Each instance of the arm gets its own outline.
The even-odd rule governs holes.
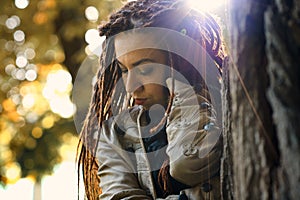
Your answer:
[[[100,186],[102,190],[102,194],[100,195],[100,199],[117,199],[115,200],[124,199],[132,200],[135,199],[152,199],[151,197],[147,196],[145,191],[140,188],[137,178],[134,173],[134,168],[126,151],[122,149],[116,134],[114,131],[110,131],[107,124],[104,124],[100,137],[99,145],[97,152],[97,157],[99,164],[99,169],[98,173],[100,177]]]
[[[220,137],[220,131],[214,125],[214,119],[212,116],[212,111],[209,109],[211,106],[208,100],[202,96],[195,93],[192,87],[175,79],[174,86],[174,91],[175,95],[172,106],[171,112],[168,120],[167,127],[168,144],[167,153],[170,159],[170,173],[173,178],[186,184],[193,186],[204,183],[213,176],[219,172],[219,167],[221,154]],[[168,88],[172,91],[171,77],[167,81]]]
[[[98,174],[100,177],[100,186],[102,190],[102,193],[99,198],[102,200],[111,199],[120,200],[118,199],[138,200],[142,199],[147,200],[153,199],[145,193],[147,192],[141,188],[137,177],[134,172],[136,171],[135,166],[130,162],[130,158],[125,150],[123,150],[120,144],[115,131],[110,131],[110,127],[113,127],[113,125],[108,125],[107,122],[103,125],[98,146],[97,157],[99,163],[99,167]],[[122,121],[117,124],[124,127],[128,126],[128,117],[121,116]],[[179,195],[170,195],[165,198],[157,198],[160,200],[178,200]]]

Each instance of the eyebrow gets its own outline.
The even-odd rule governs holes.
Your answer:
[[[154,62],[152,63],[158,62],[154,60],[149,58],[144,58],[142,59],[141,59],[133,63],[132,65],[135,67],[144,63],[145,63]],[[124,64],[117,59],[117,61],[122,67],[126,67]]]
[[[149,58],[144,58],[142,59],[141,59],[131,65],[133,65],[135,67],[144,63],[148,63],[151,62],[153,63],[158,62],[154,60]]]

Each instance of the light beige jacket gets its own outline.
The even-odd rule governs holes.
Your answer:
[[[167,147],[160,150],[166,151],[170,161],[170,173],[173,178],[192,187],[179,192],[182,195],[170,195],[165,199],[188,199],[192,200],[215,199],[220,199],[219,178],[220,159],[222,150],[220,130],[215,125],[211,106],[203,96],[194,93],[194,90],[189,86],[183,83],[176,81],[174,90],[175,94],[170,115],[169,115],[166,128],[168,143]],[[123,199],[158,199],[156,193],[151,173],[150,165],[149,156],[146,152],[142,138],[140,118],[144,109],[136,106],[131,109],[122,113],[116,117],[106,121],[103,125],[97,152],[97,158],[100,166],[98,173],[100,177],[100,186],[102,189],[102,193],[99,198],[105,200],[112,199],[116,200]],[[169,87],[170,81],[166,81]],[[184,194],[186,198],[182,198]]]

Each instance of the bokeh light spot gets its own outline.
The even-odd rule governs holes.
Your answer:
[[[25,143],[25,147],[29,149],[34,149],[36,147],[37,143],[35,139],[31,138],[27,138],[26,142]]]
[[[90,29],[86,31],[85,36],[85,41],[89,44],[97,42],[99,42],[100,38],[101,39],[99,35],[99,32],[95,29]]]
[[[24,53],[25,53],[25,57],[28,59],[30,59],[30,60],[34,58],[36,54],[34,50],[35,49],[29,48],[27,48]]]
[[[19,30],[17,30],[16,32],[15,30],[14,36],[14,40],[17,42],[21,42],[25,40],[25,33],[23,31]]]
[[[46,23],[48,21],[48,17],[46,13],[42,12],[39,12],[35,14],[33,18],[34,23],[40,25]]]
[[[37,114],[34,112],[30,112],[26,114],[26,118],[27,122],[31,123],[35,123],[39,118]]]
[[[43,133],[42,129],[39,127],[34,127],[32,130],[32,136],[37,139],[42,137]]]
[[[90,6],[86,8],[85,13],[86,18],[90,21],[97,21],[99,16],[99,13],[97,9],[93,6]]]
[[[55,98],[57,99],[52,99],[50,102],[50,107],[53,112],[58,114],[62,117],[64,118],[68,118],[72,116],[75,112],[75,107],[74,105],[68,97],[69,96],[64,96],[66,97]]]
[[[3,105],[3,109],[8,112],[10,112],[14,111],[16,107],[13,101],[11,100],[13,99],[8,98],[10,99],[5,99],[2,104]]]
[[[43,128],[47,129],[51,128],[54,124],[55,120],[54,122],[54,117],[50,115],[45,117],[44,117],[42,121],[42,124]]]
[[[8,29],[13,29],[20,25],[20,18],[18,16],[14,15],[12,16],[6,20],[5,24]]]
[[[20,69],[16,71],[15,75],[16,79],[21,80],[25,80],[25,75],[26,71],[24,69]]]
[[[16,59],[16,65],[20,68],[24,68],[28,63],[28,61],[26,57],[22,56],[18,56]]]
[[[29,0],[15,0],[15,6],[20,9],[22,9],[26,8],[29,4]]]
[[[89,45],[88,44],[86,51],[85,49],[86,54],[90,55],[92,53],[98,56],[101,54],[102,46],[102,44],[105,39],[105,37],[101,37],[99,36],[99,32],[95,29],[89,29],[85,34],[85,40]]]
[[[22,102],[23,106],[25,109],[29,109],[32,108],[35,102],[35,99],[33,95],[32,94],[28,94],[24,96]]]
[[[6,50],[12,52],[10,51],[14,51],[15,47],[15,42],[13,41],[7,41],[5,44],[5,48]]]
[[[25,76],[25,78],[29,81],[33,81],[37,78],[37,74],[35,70],[29,69],[31,70],[26,71]]]
[[[5,175],[8,181],[8,183],[12,184],[16,182],[20,177],[21,175],[21,171],[20,167],[18,163],[12,162],[14,163],[7,163],[9,164],[5,165],[4,171],[5,169]]]
[[[8,64],[5,68],[5,72],[9,75],[11,75],[12,71],[17,68],[14,66],[16,65],[10,64]]]
[[[9,127],[7,128],[6,128],[2,130],[1,129],[0,139],[0,143],[2,146],[3,148],[4,146],[5,145],[9,145],[10,142],[12,138],[11,130],[12,131],[10,127]]]
[[[13,102],[17,105],[20,104],[21,100],[21,98],[19,94],[14,94],[10,96],[12,97],[11,98]]]

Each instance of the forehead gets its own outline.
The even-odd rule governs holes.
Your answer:
[[[162,48],[156,48],[159,47],[158,42],[162,42],[157,37],[155,34],[147,33],[136,33],[132,32],[128,33],[124,32],[126,33],[121,33],[116,36],[115,35],[114,42],[116,56],[119,57],[133,51],[134,51],[146,48],[144,47],[150,47],[148,48],[155,47],[152,49],[164,49]]]

